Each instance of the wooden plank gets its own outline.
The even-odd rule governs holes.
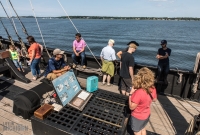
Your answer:
[[[17,123],[4,117],[0,116],[1,122],[0,120],[0,124],[3,128],[3,132],[0,134],[7,135],[19,135],[17,134],[24,135],[31,135],[32,133],[32,129],[29,128],[32,128],[26,125],[22,122],[21,123]],[[17,118],[12,117],[13,120]]]

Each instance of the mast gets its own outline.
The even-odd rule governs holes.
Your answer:
[[[19,41],[21,45],[22,54],[24,57],[27,56],[28,55],[26,46],[25,45],[23,41],[19,35],[16,29],[15,28],[15,27],[12,21],[11,20],[11,19],[8,15],[2,3],[1,4],[1,0],[0,3],[5,12],[7,16],[7,17],[12,25],[14,29]],[[24,55],[25,55],[26,56],[24,56]]]
[[[12,38],[8,32],[7,28],[5,27],[1,19],[0,20],[0,21],[4,28],[8,36],[8,38],[12,45],[14,45],[14,43],[12,39]]]

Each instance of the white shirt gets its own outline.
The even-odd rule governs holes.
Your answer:
[[[109,46],[104,47],[101,52],[100,57],[101,57],[106,60],[111,61],[117,60],[116,59],[115,50],[112,48],[114,47],[112,47],[108,45]]]

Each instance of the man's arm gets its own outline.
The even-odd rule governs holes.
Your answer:
[[[132,81],[133,80],[134,74],[133,67],[131,65],[129,68],[129,73],[131,77]]]
[[[116,55],[121,59],[122,51],[119,51]]]
[[[165,56],[160,55],[159,54],[158,59],[165,59],[169,57],[168,53],[167,52]]]

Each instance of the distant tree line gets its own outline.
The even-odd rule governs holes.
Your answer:
[[[174,20],[178,21],[185,20],[191,21],[189,20],[194,21],[200,21],[200,18],[188,17],[116,17],[100,16],[70,16],[71,19],[115,19],[130,20]],[[67,17],[65,16],[62,16],[58,17],[36,17],[39,18],[43,18],[47,19],[50,18],[54,19],[52,18],[63,19],[67,19]],[[23,18],[33,18],[33,16],[20,16]],[[0,18],[4,18],[5,17],[0,17]]]

